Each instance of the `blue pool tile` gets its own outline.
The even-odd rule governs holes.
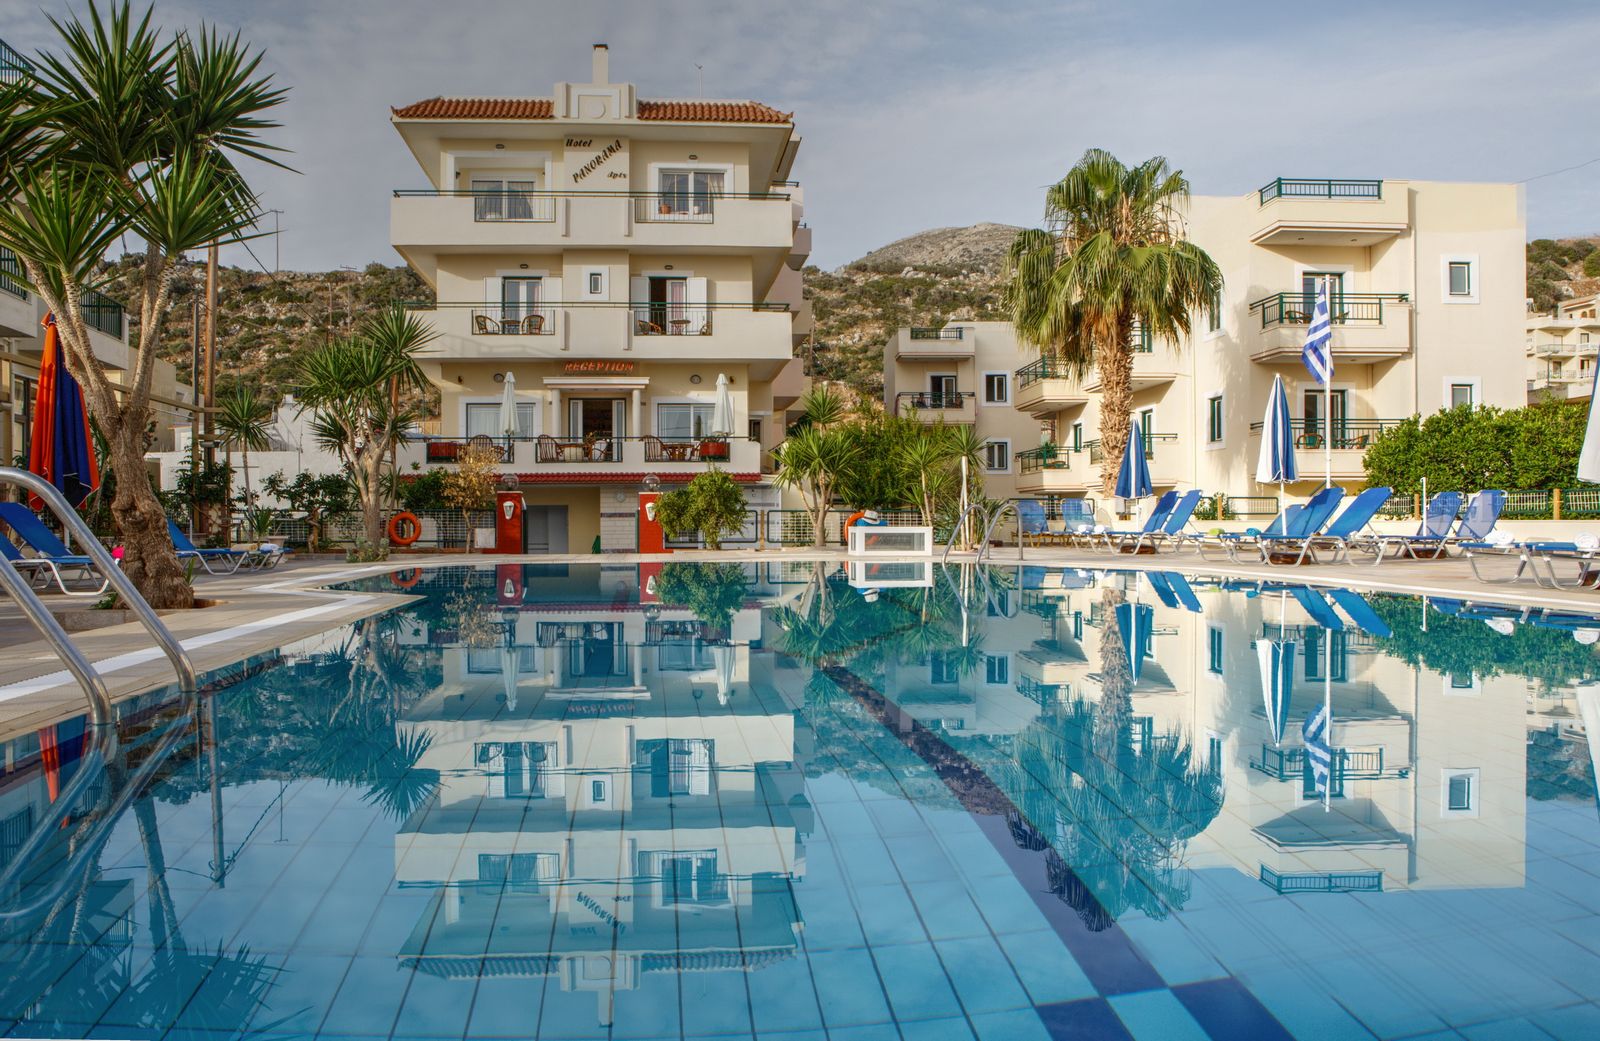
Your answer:
[[[1527,1020],[1519,1018],[1460,1027],[1457,1032],[1468,1041],[1551,1041],[1552,1035]]]
[[[989,927],[973,902],[965,885],[955,881],[920,884],[911,890],[911,895],[928,935],[937,941],[976,937],[987,937],[990,933]]]
[[[942,941],[936,944],[940,956],[968,1015],[989,1011],[1008,1011],[1032,1006],[1004,953],[992,937]]]
[[[899,884],[858,888],[854,893],[855,909],[862,930],[868,943],[875,945],[921,941],[928,936],[906,888]]]
[[[437,977],[425,972],[417,971],[412,974],[405,998],[395,1022],[393,1032],[396,1037],[432,1039],[464,1036],[476,980],[471,978],[459,979]]]
[[[1530,1017],[1533,1022],[1559,1041],[1591,1041],[1600,1035],[1600,1007],[1592,1003],[1582,1003],[1555,1010],[1535,1014]]]
[[[1212,1038],[1247,1037],[1254,1041],[1293,1041],[1284,1026],[1236,979],[1226,978],[1174,987],[1172,992],[1194,1018]]]
[[[1134,1041],[1210,1041],[1209,1035],[1171,991],[1161,989],[1115,996],[1107,1000],[1127,1028]]]
[[[873,947],[872,954],[895,1016],[901,1021],[957,1016],[963,1012],[933,946],[928,943]]]
[[[871,957],[866,950],[811,952],[810,962],[825,1025],[831,1033],[836,1027],[868,1025],[889,1022],[891,1018],[883,987]]]
[[[803,956],[770,965],[748,974],[747,982],[754,1025],[758,1033],[780,1031],[821,1030],[823,1025],[821,1011],[808,960]]]
[[[1051,1041],[1052,1036],[1037,1012],[1031,1008],[1011,1011],[973,1013],[971,1021],[979,1041]]]
[[[900,1041],[905,1035],[892,1023],[885,1023],[853,1027],[830,1028],[827,1035],[830,1041]]]
[[[358,1034],[391,1029],[408,986],[411,970],[400,967],[392,956],[387,958],[358,957],[353,959],[322,1024],[322,1032],[329,1035]]]
[[[1053,1041],[1131,1041],[1131,1035],[1105,998],[1094,998],[1078,1001],[1042,1006],[1035,1011]]]
[[[1269,971],[1251,972],[1247,981],[1250,991],[1262,1004],[1293,1036],[1341,1041],[1371,1041],[1373,1034],[1341,1004],[1330,997],[1326,989],[1298,971],[1279,967]]]
[[[1075,1001],[1096,996],[1097,992],[1088,977],[1054,932],[1037,930],[1029,932],[997,934],[999,941],[1019,979],[1036,1005]]]
[[[682,1031],[686,1037],[704,1037],[752,1032],[749,997],[744,971],[716,973],[683,973],[678,978],[682,1011]]]
[[[1169,986],[1217,978],[1227,975],[1226,970],[1199,945],[1198,938],[1178,919],[1156,921],[1140,916],[1128,916],[1120,925],[1143,956]]]
[[[474,995],[466,1036],[485,1038],[530,1038],[536,1035],[543,1002],[543,988],[539,980],[508,978],[485,978],[479,981]],[[674,1002],[672,1024],[676,1022],[676,989],[674,985]]]

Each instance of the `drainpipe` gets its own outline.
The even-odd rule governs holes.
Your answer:
[[[1410,223],[1412,287],[1411,302],[1411,333],[1413,345],[1412,372],[1413,414],[1420,414],[1420,303],[1417,246],[1415,222],[1411,218],[1408,204],[1408,219]]]

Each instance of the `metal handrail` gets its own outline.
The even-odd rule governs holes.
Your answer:
[[[1024,560],[1025,541],[1022,531],[1022,519],[1015,500],[1005,500],[990,518],[990,522],[984,533],[975,559],[975,563],[981,564],[985,554],[990,545],[990,539],[995,527],[1008,510],[1016,515],[1019,527],[1018,536],[1018,561]]]
[[[197,685],[196,673],[190,658],[111,555],[55,486],[32,472],[10,467],[0,467],[0,485],[8,484],[23,487],[41,499],[77,540],[83,553],[89,556],[119,596],[170,660],[177,674],[180,689],[186,693],[195,692]],[[103,698],[107,690],[95,672],[21,576],[8,563],[0,577],[22,608],[80,682],[95,708],[96,692]],[[96,683],[85,682],[86,674],[94,676]],[[80,673],[79,664],[88,671]]]
[[[976,502],[971,502],[961,511],[952,529],[941,558],[941,564],[945,563],[956,539],[957,539],[969,514],[977,512],[980,517],[984,516],[982,503]]]

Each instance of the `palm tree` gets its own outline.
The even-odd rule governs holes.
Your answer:
[[[1103,388],[1100,416],[1103,491],[1112,494],[1130,426],[1133,337],[1137,326],[1145,335],[1176,343],[1190,332],[1192,311],[1215,305],[1223,285],[1220,270],[1208,254],[1187,239],[1182,213],[1189,196],[1189,182],[1158,156],[1130,168],[1105,151],[1091,148],[1064,178],[1046,190],[1046,228],[1021,231],[1010,247],[1008,301],[1018,336],[1073,374],[1081,376],[1092,366],[1098,368]]]
[[[166,517],[148,478],[144,457],[153,373],[171,293],[173,262],[187,252],[250,232],[261,213],[258,200],[233,162],[240,155],[279,165],[270,156],[281,150],[258,137],[278,125],[264,117],[286,97],[260,69],[262,55],[234,36],[208,28],[164,36],[147,11],[137,17],[123,1],[104,14],[92,1],[84,18],[50,19],[62,51],[37,55],[27,75],[0,89],[0,245],[16,253],[28,288],[38,293],[55,317],[67,368],[82,386],[88,410],[109,445],[107,464],[118,479],[110,508],[125,549],[122,568],[153,607],[188,608],[194,597],[166,530]],[[127,236],[142,242],[138,300],[128,302],[138,321],[136,343],[131,335],[127,379],[114,383],[93,350],[83,297],[106,282],[103,255]]]
[[[235,446],[242,451],[242,466],[246,507],[254,504],[254,498],[250,485],[249,452],[252,448],[261,451],[270,447],[268,424],[274,411],[271,403],[256,394],[251,387],[240,384],[219,400],[216,418],[217,426],[222,435],[231,462],[231,452]]]
[[[798,489],[810,520],[814,546],[822,547],[826,540],[826,518],[838,485],[847,473],[859,460],[858,444],[846,427],[826,428],[819,424],[808,424],[788,436],[778,453],[778,469],[773,481],[781,487]]]
[[[393,447],[406,441],[407,429],[419,418],[418,412],[390,391],[391,382],[421,391],[427,384],[415,356],[436,336],[420,319],[395,306],[365,319],[352,338],[336,341],[308,353],[301,361],[299,395],[302,407],[314,413],[310,429],[320,445],[338,454],[345,463],[362,508],[364,544],[359,553],[370,560],[384,556],[381,508],[384,488],[382,468]]]

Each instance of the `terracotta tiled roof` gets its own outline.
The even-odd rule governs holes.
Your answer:
[[[783,113],[769,106],[753,101],[683,101],[639,100],[637,118],[641,120],[696,122],[733,122],[782,124],[791,122],[792,113]]]
[[[545,98],[451,98],[435,97],[390,110],[399,119],[522,120],[553,119],[553,101]],[[754,101],[705,101],[639,100],[638,119],[644,121],[786,124],[792,121],[792,115]]]
[[[412,119],[476,119],[499,120],[550,119],[553,114],[553,102],[548,98],[449,98],[435,97],[392,110],[395,118]]]

